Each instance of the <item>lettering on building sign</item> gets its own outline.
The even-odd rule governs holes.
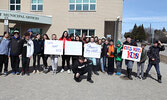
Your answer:
[[[39,17],[27,16],[29,15],[25,16],[27,15],[14,14],[3,13],[4,14],[2,15],[6,18],[4,19],[12,17],[15,18],[29,19],[34,20],[39,20]],[[0,12],[0,17],[2,14],[2,12],[1,14]]]

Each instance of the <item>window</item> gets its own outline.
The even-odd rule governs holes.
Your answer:
[[[34,35],[38,33],[42,34],[42,29],[38,28],[32,28],[33,34]]]
[[[96,0],[69,0],[69,11],[95,11],[96,9]]]
[[[31,0],[31,11],[42,11],[43,9],[43,0]]]
[[[21,7],[21,0],[10,0],[9,4],[10,2],[9,7],[12,12],[13,11],[20,11]]]
[[[70,34],[74,34],[75,37],[77,35],[81,37],[82,35],[83,34],[84,34],[88,37],[96,35],[95,34],[95,30],[93,29],[68,29],[69,36]]]

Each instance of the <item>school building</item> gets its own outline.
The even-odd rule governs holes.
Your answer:
[[[0,0],[0,33],[1,37],[4,31],[8,31],[12,33],[15,29],[19,30],[22,36],[30,27],[33,31],[33,34],[39,33],[43,34],[45,33],[51,36],[51,34],[55,34],[59,37],[62,35],[63,31],[67,30],[70,34],[78,35],[82,36],[83,32],[84,33],[88,36],[92,36],[92,35],[100,37],[110,37],[114,39],[121,39],[122,25],[123,0]]]

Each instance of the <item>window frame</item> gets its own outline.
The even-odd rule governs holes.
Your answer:
[[[87,34],[86,37],[91,37],[90,34],[90,30],[94,30],[94,37],[96,33],[96,30],[94,29],[80,29],[72,28],[68,28],[68,34],[69,32],[69,30],[74,30],[74,36],[76,36],[76,30],[81,30],[81,34],[78,36],[82,37],[83,31],[83,30],[87,30]],[[70,35],[71,34],[69,34],[69,35]]]
[[[31,0],[31,8],[31,12],[43,12],[43,0],[42,1],[42,3],[38,3],[39,0],[36,0],[36,3],[33,3],[32,1],[34,0]],[[39,7],[37,6],[41,5],[42,5],[42,10],[38,10]],[[33,11],[32,7],[34,4],[36,7],[35,11],[34,9]]]
[[[13,3],[12,5],[11,0],[9,0],[9,10],[12,11],[21,11],[21,0],[20,1],[20,3],[17,3],[16,4],[16,0],[14,0],[15,2],[15,3]],[[18,10],[16,9],[18,5],[19,7],[20,5],[20,10]],[[14,6],[14,10],[11,10],[11,6]]]
[[[69,12],[96,12],[97,9],[97,0],[96,1],[95,3],[93,3],[89,2],[92,0],[88,0],[88,3],[84,3],[83,0],[81,0],[82,2],[81,3],[77,3],[76,0],[74,0],[75,2],[74,3],[70,3],[70,0],[69,1],[68,7],[69,6],[68,8]],[[81,10],[77,10],[76,7],[77,4],[81,4]],[[83,5],[85,5],[88,4],[88,10],[84,10],[83,7]],[[93,10],[90,9],[91,5],[92,4],[96,5],[95,6],[95,9]],[[70,9],[70,5],[74,5],[74,10],[72,10]]]

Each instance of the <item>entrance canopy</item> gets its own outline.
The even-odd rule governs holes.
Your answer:
[[[40,24],[44,24],[51,25],[52,23],[52,17],[50,16],[46,16],[34,14],[24,13],[20,12],[16,12],[4,10],[0,10],[0,20],[8,20],[14,22],[18,22],[16,21],[23,22],[36,23]]]

